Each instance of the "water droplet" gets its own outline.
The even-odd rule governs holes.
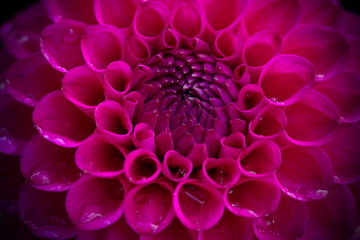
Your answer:
[[[240,208],[240,204],[238,203],[232,203],[231,206],[236,208]]]
[[[88,223],[96,219],[96,218],[100,218],[104,216],[103,215],[99,213],[94,212],[90,209],[87,208],[80,216],[78,219],[78,222],[84,224],[84,223]]]
[[[315,77],[316,81],[322,81],[323,80],[325,76],[322,74],[316,74]]]
[[[47,185],[51,184],[49,177],[47,173],[43,171],[37,171],[33,173],[30,178],[30,182],[35,185]]]
[[[277,98],[273,97],[272,96],[269,100],[273,102],[278,103],[279,102]]]
[[[64,140],[60,138],[55,138],[54,137],[53,142],[59,145],[61,145],[65,146],[66,144]]]

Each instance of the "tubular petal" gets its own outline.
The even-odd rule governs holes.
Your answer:
[[[328,156],[324,151],[317,147],[311,147],[291,146],[282,150],[282,164],[276,174],[277,179],[281,187],[286,194],[295,199],[302,201],[310,201],[326,197],[331,190],[334,178],[334,173]]]
[[[245,119],[253,119],[263,106],[264,93],[262,89],[257,85],[253,84],[248,84],[246,85],[240,89],[237,100],[236,104],[237,108]]]
[[[145,123],[140,123],[135,126],[132,137],[132,141],[135,147],[138,148],[142,148],[147,149],[153,152],[155,152],[155,138],[154,140],[155,135],[153,130],[152,130],[150,126]]]
[[[307,94],[295,104],[289,106],[284,110],[287,120],[286,133],[290,141],[298,145],[311,146],[315,146],[323,144],[327,142],[333,138],[333,134],[339,123],[340,115],[335,104],[330,101],[327,97],[313,90],[309,90]]]
[[[55,192],[68,190],[78,179],[81,175],[74,162],[75,149],[63,148],[45,140],[44,138],[38,135],[31,140],[30,140],[25,149],[21,159],[21,171],[23,175],[34,188],[46,191],[55,191]]]
[[[180,44],[180,36],[173,30],[169,28],[165,28],[161,33],[158,40],[158,45],[157,47],[159,51],[166,50],[173,50],[178,49],[178,48]]]
[[[67,239],[76,235],[78,231],[67,215],[64,205],[66,194],[66,192],[50,192],[37,190],[26,183],[24,183],[20,191],[19,202],[19,212],[21,218],[31,231],[40,238],[63,239]]]
[[[132,83],[132,79],[133,75],[132,70],[129,65],[125,62],[121,61],[114,61],[107,66],[104,72],[104,83],[105,93],[108,98],[115,100],[120,100],[130,89]]]
[[[70,20],[66,20],[48,26],[41,32],[41,36],[40,45],[42,51],[44,55],[52,66],[56,69],[60,71],[65,72],[73,68],[84,64],[85,62],[81,50],[81,39],[84,33],[86,26],[84,23]]]
[[[94,71],[84,64],[83,66],[78,67],[74,68],[67,72],[64,77],[62,83],[62,87],[65,97],[74,104],[80,109],[93,118],[96,106],[105,100],[103,81],[102,76],[98,72]]]
[[[316,76],[318,80],[324,80],[334,76],[343,67],[347,60],[349,55],[349,47],[344,37],[339,33],[333,29],[324,26],[314,25],[300,25],[289,33],[284,39],[283,53],[295,54],[306,58],[314,64]]]
[[[126,156],[124,166],[125,174],[131,183],[140,184],[148,183],[156,179],[160,173],[161,169],[161,165],[156,155],[152,152],[146,149],[137,149],[132,151]]]
[[[82,52],[85,59],[88,65],[95,70],[100,71],[104,70],[110,62],[116,61],[122,59],[123,56],[124,44],[125,46],[123,32],[111,25],[99,24],[97,25],[89,26],[86,30],[81,42]]]
[[[127,39],[127,40],[124,59],[129,65],[136,66],[140,63],[145,62],[151,55],[151,50],[148,44],[141,38],[137,36],[133,36]]]
[[[130,26],[132,22],[138,3],[138,1],[132,0],[125,0],[120,1],[108,0],[94,0],[94,7],[96,18],[100,24],[110,24],[115,26],[119,28],[126,28]]]
[[[130,135],[132,131],[132,124],[126,111],[118,102],[108,100],[103,102],[98,105],[95,111],[95,120],[97,127],[101,132],[109,141],[126,146],[130,143]]]
[[[237,66],[240,62],[240,55],[242,46],[242,42],[241,37],[238,31],[234,29],[231,29],[227,30],[223,30],[218,33],[215,39],[214,46],[214,53],[217,55],[218,59],[227,64],[233,66]],[[231,77],[232,75],[232,70],[231,72]]]
[[[75,159],[77,167],[88,174],[99,177],[110,178],[118,176],[123,172],[123,168],[126,155],[126,151],[122,148],[120,146],[116,146],[108,142],[104,137],[99,134],[94,134],[79,146],[76,152]]]
[[[220,139],[221,147],[218,158],[219,157],[223,157],[237,159],[240,153],[246,149],[246,143],[245,136],[240,132],[232,132],[228,137],[224,137]]]
[[[202,165],[202,164],[208,157],[208,153],[206,144],[201,144],[195,143],[193,148],[189,154],[187,156],[192,162],[194,167],[198,167]]]
[[[281,163],[281,153],[279,148],[274,142],[266,140],[259,140],[250,145],[239,157],[238,162],[240,169],[241,173],[248,176],[253,177],[262,177],[270,174],[276,171],[280,167]]]
[[[173,190],[171,185],[167,182],[158,181],[154,183],[146,185],[140,185],[132,189],[128,194],[126,200],[126,204],[125,215],[127,222],[133,230],[140,234],[155,234],[160,232],[166,228],[172,221],[175,215],[173,208],[172,201]]]
[[[220,193],[214,188],[208,185],[199,182],[195,180],[191,179],[192,180],[185,180],[179,183],[176,188],[174,192],[173,201],[175,212],[179,220],[187,227],[191,229],[198,230],[203,230],[208,229],[214,226],[219,220],[223,214],[224,208],[222,197]]]
[[[170,150],[165,153],[164,159],[162,163],[162,173],[169,179],[176,182],[179,182],[189,177],[192,171],[193,167],[193,165],[190,159],[182,156],[177,152],[173,150]]]
[[[274,32],[280,35],[286,34],[299,20],[301,12],[300,6],[297,0],[273,0],[269,1],[253,0],[250,5],[248,10],[244,18],[244,24],[249,35],[265,30],[269,30]]]
[[[280,199],[280,190],[274,181],[269,178],[260,178],[256,179],[251,179],[243,180],[237,185],[231,188],[227,189],[224,193],[224,198],[225,206],[234,214],[239,216],[256,218],[258,217],[262,217],[275,211],[278,206]]]
[[[35,53],[31,55],[18,61],[10,67],[7,73],[7,87],[10,94],[15,98],[21,102],[27,105],[31,106],[35,106],[41,98],[50,92],[61,88],[61,81],[63,74],[60,73],[52,68],[45,59],[40,53]]]
[[[70,189],[67,195],[65,204],[67,212],[70,218],[76,225],[79,229],[86,230],[95,230],[107,227],[112,224],[120,218],[123,212],[123,204],[126,192],[126,190],[122,182],[117,179],[105,179],[92,177],[88,175],[83,175],[79,181]]]
[[[33,112],[33,122],[40,134],[48,140],[62,147],[76,147],[94,131],[95,127],[92,119],[90,119],[65,98],[62,92],[59,90],[50,93],[40,100]]]

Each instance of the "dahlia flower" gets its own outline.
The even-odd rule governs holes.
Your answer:
[[[44,0],[26,9],[1,26],[2,43],[0,105],[1,196],[0,206],[4,216],[3,225],[17,233],[5,236],[10,239],[75,239],[79,240],[142,239],[197,239],[201,240],[236,239],[359,239],[360,189],[360,17],[344,10],[337,0]],[[31,233],[26,232],[16,220],[17,213]]]

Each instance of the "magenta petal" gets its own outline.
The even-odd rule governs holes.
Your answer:
[[[102,230],[101,238],[96,240],[120,240],[118,239],[125,240],[135,240],[139,239],[139,235],[131,229],[126,220],[124,216],[117,221],[113,224],[106,228]],[[82,240],[90,240],[86,238]]]
[[[146,149],[137,149],[132,151],[126,156],[124,166],[125,174],[131,183],[139,184],[148,183],[154,180],[159,176],[161,169],[161,165],[159,160],[156,155],[152,152]]]
[[[187,38],[195,37],[200,34],[204,27],[204,14],[201,7],[196,4],[196,2],[182,1],[177,6],[173,14],[171,24],[173,29],[179,33]]]
[[[327,142],[333,138],[333,134],[339,123],[340,115],[335,104],[333,103],[326,97],[320,93],[310,89],[307,94],[295,104],[286,107],[284,111],[287,119],[286,133],[290,141],[298,145],[313,146],[320,145]]]
[[[336,182],[344,184],[356,182],[360,180],[360,151],[359,147],[360,139],[360,127],[359,123],[348,124],[344,123],[341,124],[334,137],[332,141],[327,144],[323,145],[322,147],[327,153],[334,169],[335,177]]]
[[[114,61],[121,60],[123,56],[124,44],[125,46],[123,32],[113,26],[102,24],[97,25],[89,26],[86,30],[81,42],[81,44],[83,55],[88,65],[95,70],[100,71],[105,69],[107,65]]]
[[[202,164],[208,157],[208,153],[207,149],[206,144],[199,144],[195,143],[192,149],[188,155],[187,156],[192,162],[194,167],[198,167],[202,165]]]
[[[306,231],[302,238],[303,240],[318,239],[336,240],[339,239],[350,239],[359,221],[359,220],[356,214],[356,208],[354,200],[349,190],[346,185],[335,185],[331,193],[328,197],[318,201],[312,201],[307,203],[309,210],[309,223]]]
[[[117,179],[105,179],[92,177],[88,175],[83,175],[81,178],[69,191],[66,198],[66,209],[69,216],[79,229],[86,230],[94,230],[103,228],[112,224],[119,219],[123,212],[123,199],[124,201],[126,191],[122,182]]]
[[[135,126],[134,131],[132,137],[132,141],[135,147],[137,148],[141,148],[149,150],[153,152],[155,152],[155,140],[154,136],[155,136],[154,132],[150,126],[149,126],[145,123],[140,123]]]
[[[143,109],[144,101],[142,96],[139,92],[135,91],[131,91],[131,92],[124,96],[122,103],[122,104],[124,107],[129,116],[129,118],[133,120],[138,118],[138,117],[141,113]]]
[[[172,134],[169,128],[165,128],[162,132],[158,134],[155,138],[156,154],[163,157],[168,150],[172,150],[174,149],[174,145],[172,137]]]
[[[69,21],[64,21],[47,26],[41,33],[41,38],[40,43],[41,49],[44,55],[50,63],[54,68],[60,71],[65,72],[73,68],[84,64],[85,62],[81,50],[81,39],[84,33],[86,25],[80,22],[67,20]]]
[[[241,37],[239,33],[236,29],[231,29],[227,30],[223,30],[218,33],[214,41],[214,52],[218,59],[227,64],[232,66],[236,66],[241,63],[240,62],[240,58],[242,46],[242,42]],[[232,77],[232,71],[231,73],[230,77],[231,75]]]
[[[212,187],[208,185],[199,182],[195,180],[186,180],[179,183],[176,188],[173,196],[174,206],[175,212],[179,220],[187,227],[191,229],[198,230],[203,230],[208,229],[214,226],[219,220],[223,214],[224,208],[222,197],[219,191]]]
[[[281,108],[271,105],[267,105],[259,111],[259,112],[255,117],[249,124],[249,133],[251,138],[256,139],[267,139],[271,140],[280,135],[284,130],[286,126],[287,122],[286,116]]]
[[[124,145],[125,147],[129,144],[130,140],[130,136],[132,129],[132,124],[126,111],[118,102],[107,100],[98,105],[95,111],[95,121],[100,132],[106,136],[110,141],[115,143]]]
[[[294,55],[280,55],[273,58],[266,64],[261,73],[259,81],[260,87],[262,88],[267,99],[271,104],[285,106],[294,103],[302,97],[312,85],[314,81],[315,71],[314,66],[307,59]]]
[[[317,25],[300,25],[286,36],[284,40],[283,51],[285,53],[295,54],[306,58],[314,64],[316,73],[319,80],[327,79],[335,74],[343,67],[347,60],[349,55],[349,47],[344,37],[339,33],[333,29]]]
[[[77,1],[69,0],[46,0],[44,2],[47,8],[48,12],[50,16],[54,22],[59,22],[63,20],[77,20],[89,24],[97,24],[95,17],[94,10],[94,0],[75,0]]]
[[[71,222],[66,213],[65,206],[65,202],[66,192],[53,192],[41,191],[33,188],[29,184],[25,183],[20,192],[19,202],[20,206],[19,212],[21,218],[31,231],[36,235],[42,238],[53,239],[67,239],[76,235],[77,231],[75,225]]]
[[[7,80],[8,84],[7,87],[10,94],[21,102],[27,105],[35,106],[41,98],[50,92],[61,88],[61,80],[63,75],[57,71],[52,68],[41,53],[35,53],[31,55],[18,61],[10,67],[7,73]]]
[[[237,186],[230,188],[225,191],[224,196],[225,206],[233,213],[240,216],[249,217],[261,217],[271,213],[275,211],[278,206],[280,199],[280,190],[276,183],[272,179],[268,178],[260,178],[256,179],[249,179],[241,181]]]
[[[239,179],[240,175],[240,170],[235,160],[230,158],[217,158],[219,159],[211,158],[207,158],[203,163],[202,168],[199,173],[201,181],[210,185],[217,188],[227,188],[232,186],[236,184]]]
[[[72,69],[66,73],[62,81],[63,85],[62,89],[66,98],[74,104],[80,109],[90,116],[93,117],[95,109],[97,105],[105,100],[103,85],[103,80],[101,75],[97,72],[91,69],[88,66],[84,65]]]
[[[173,192],[172,185],[168,182],[158,181],[152,184],[135,186],[128,194],[126,200],[126,204],[125,215],[127,222],[133,230],[141,234],[155,234],[162,231],[164,229],[171,223],[175,216],[172,203],[172,198]]]
[[[276,171],[280,167],[281,161],[281,153],[279,148],[273,141],[263,140],[259,140],[250,145],[240,156],[238,161],[240,168],[242,174],[252,177],[262,177],[270,174]]]
[[[246,148],[246,144],[245,137],[241,132],[234,132],[227,137],[225,137],[221,138],[220,142],[221,144],[221,148],[219,153],[219,157],[223,157],[237,159],[240,153]]]
[[[257,1],[252,1],[248,9],[244,18],[244,24],[249,34],[252,35],[257,32],[264,30],[269,30],[274,32],[280,35],[283,35],[289,31],[298,21],[300,17],[301,9],[299,4],[297,0],[273,0],[269,1],[255,0]]]
[[[138,3],[138,1],[132,0],[125,0],[120,1],[108,0],[94,0],[94,8],[97,20],[103,24],[110,24],[115,26],[119,28],[125,28],[130,26],[132,22]]]
[[[243,57],[247,65],[253,67],[257,67],[262,66],[268,62],[272,58],[280,52],[282,44],[282,40],[280,36],[270,31],[262,31],[255,34],[246,40],[243,51]]]
[[[81,173],[74,162],[75,149],[63,148],[49,142],[39,135],[36,135],[27,145],[21,159],[21,171],[23,175],[33,187],[41,190],[50,191],[64,191],[69,189],[74,182],[76,182],[81,175]]]
[[[211,28],[217,31],[234,25],[239,22],[247,6],[247,0],[231,0],[227,1],[207,0],[200,0],[203,6],[206,14],[206,19]]]
[[[173,181],[178,182],[188,178],[190,175],[192,171],[193,167],[193,165],[190,159],[182,156],[177,152],[173,150],[170,150],[165,153],[164,159],[162,163],[162,173],[169,179]]]
[[[178,48],[180,44],[181,43],[179,34],[177,33],[173,30],[169,28],[165,28],[161,33],[157,42],[157,47],[159,51],[165,50],[169,49],[168,50],[178,49]]]
[[[314,200],[326,197],[331,190],[334,177],[334,173],[329,159],[326,153],[318,147],[311,147],[291,146],[282,150],[282,164],[276,174],[277,179],[283,191],[292,198],[303,201],[307,201]]]
[[[262,109],[263,105],[264,93],[262,89],[257,85],[253,84],[248,84],[241,88],[239,92],[238,97],[236,104],[237,108],[243,116],[243,117],[247,119],[251,119],[254,118],[257,113]]]
[[[166,6],[159,2],[152,1],[150,2],[143,2],[138,8],[134,18],[134,30],[136,34],[142,37],[153,37],[161,33],[162,30],[167,26],[169,19],[169,11]]]
[[[66,99],[61,91],[54,91],[42,98],[36,107],[33,113],[33,122],[39,132],[43,137],[56,144],[63,147],[76,147],[94,131],[95,127],[92,119],[89,118],[78,109],[70,102]]]
[[[279,205],[275,212],[267,216],[255,220],[254,229],[257,237],[262,240],[289,239],[299,239],[304,233],[306,229],[308,222],[308,209],[305,203],[298,201],[292,199],[287,197],[282,197],[280,201]]]
[[[253,231],[253,219],[239,216],[235,215],[226,209],[222,217],[216,225],[210,229],[204,231],[200,231],[198,235],[198,240],[228,240],[232,239],[247,240],[252,240],[256,238]]]
[[[329,98],[333,102],[334,102],[339,109],[341,116],[341,120],[347,122],[354,122],[360,120],[360,77],[354,73],[342,71],[334,77],[325,81],[318,82],[314,89],[320,92]]]
[[[127,39],[125,54],[124,58],[127,63],[132,66],[135,67],[140,63],[145,62],[151,55],[151,51],[150,47],[147,42],[140,37],[136,36],[131,36],[131,37]]]
[[[105,92],[108,98],[116,100],[120,100],[129,90],[132,82],[132,75],[133,77],[132,71],[130,67],[126,62],[120,61],[116,61],[111,63],[106,67],[104,74],[104,84]]]
[[[102,136],[98,134],[94,134],[91,136],[79,146],[76,152],[75,158],[77,167],[82,170],[94,176],[101,177],[115,177],[120,175],[123,171],[123,167],[125,159],[126,153],[124,149],[119,146],[116,146],[110,143]]]

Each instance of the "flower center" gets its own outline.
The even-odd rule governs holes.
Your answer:
[[[141,86],[145,89],[150,89],[144,97],[144,113],[152,111],[157,115],[156,125],[154,129],[156,136],[168,127],[174,133],[177,129],[181,128],[184,133],[189,133],[193,136],[197,136],[196,132],[203,132],[207,130],[215,130],[220,137],[229,135],[231,129],[229,122],[233,118],[232,113],[239,89],[232,79],[233,72],[231,68],[224,64],[216,60],[210,55],[204,52],[195,52],[184,49],[180,49],[173,52],[163,53],[154,57],[147,65],[151,68],[152,72],[151,77]],[[202,143],[203,141],[202,137],[195,138],[195,142]]]

